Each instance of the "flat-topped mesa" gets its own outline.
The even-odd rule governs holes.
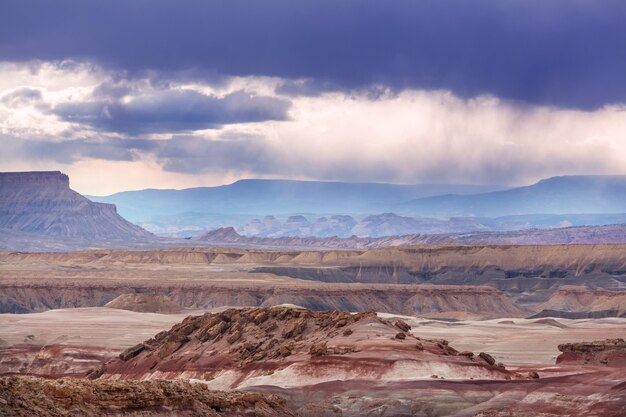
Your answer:
[[[26,187],[56,187],[69,189],[69,177],[65,174],[59,171],[32,171],[28,172],[0,172],[0,188],[15,186]]]
[[[626,341],[620,337],[616,339],[608,339],[599,341],[559,344],[558,348],[562,353],[557,357],[556,364],[601,365],[617,367],[626,367]]]
[[[82,239],[104,239],[127,240],[152,238],[151,234],[137,226],[126,221],[118,215],[115,206],[110,204],[94,203],[70,188],[68,176],[58,171],[43,171],[39,172],[10,172],[0,173],[0,227],[15,232],[24,232],[39,235],[77,238]]]

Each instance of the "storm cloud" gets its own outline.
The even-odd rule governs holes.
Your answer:
[[[72,176],[80,191],[95,194],[133,188],[214,185],[252,177],[415,183],[527,184],[549,176],[575,174],[626,174],[626,2],[622,0],[388,0],[231,0],[108,0],[0,0],[0,160],[4,170],[60,169]]]
[[[186,0],[148,2],[137,0],[111,0],[104,2],[77,0],[5,0],[0,3],[0,61],[51,61],[69,59],[91,61],[103,66],[124,70],[130,75],[150,72],[155,76],[214,79],[220,76],[269,76],[295,80],[310,80],[301,92],[312,95],[318,89],[360,89],[383,85],[398,91],[405,89],[446,89],[461,97],[473,97],[486,94],[529,103],[590,110],[609,104],[626,102],[626,84],[622,75],[626,73],[626,2],[619,0],[554,0],[544,1],[512,0],[389,0],[240,1]]]
[[[286,120],[289,102],[285,100],[271,97],[256,97],[241,91],[221,97],[210,96],[191,90],[162,90],[136,96],[127,101],[96,101],[63,103],[54,107],[53,112],[65,121],[85,125],[100,131],[130,134],[182,132],[209,129],[216,129],[226,124],[257,122],[272,120]]]

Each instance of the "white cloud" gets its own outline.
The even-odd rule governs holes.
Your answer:
[[[459,98],[446,91],[412,91],[397,94],[383,93],[374,98],[366,93],[328,93],[313,97],[291,96],[290,120],[228,125],[220,131],[196,131],[190,135],[200,138],[247,138],[232,146],[244,146],[255,140],[262,153],[254,172],[248,169],[255,164],[236,164],[238,153],[250,159],[250,153],[233,151],[233,147],[211,158],[211,165],[195,162],[196,175],[165,171],[163,167],[181,166],[185,162],[168,163],[169,154],[160,154],[153,149],[133,150],[136,161],[107,161],[87,158],[60,167],[72,177],[79,190],[86,193],[99,194],[125,189],[151,187],[181,187],[224,183],[244,177],[280,177],[355,181],[496,183],[515,184],[529,183],[544,177],[569,174],[626,174],[626,111],[614,105],[591,112],[527,105],[503,101],[495,97]],[[0,97],[22,87],[42,90],[42,100],[50,105],[87,100],[98,86],[105,82],[115,84],[124,74],[110,74],[87,64],[38,64],[31,67],[0,63]],[[63,122],[40,106],[26,105],[15,109],[0,105],[0,132],[13,141],[44,137],[57,141],[87,137],[106,137],[91,127]],[[275,78],[233,78],[217,86],[171,82],[168,88],[197,90],[205,94],[225,95],[240,90],[270,97],[282,81]],[[3,169],[52,169],[60,164],[25,159],[16,161],[11,155],[2,155]],[[145,80],[126,80],[141,92],[154,87]],[[166,141],[168,134],[150,135]],[[102,176],[101,171],[115,174]],[[129,94],[138,94],[131,87]]]

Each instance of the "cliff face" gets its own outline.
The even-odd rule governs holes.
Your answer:
[[[12,172],[8,173],[0,173],[0,227],[14,232],[25,232],[37,235],[91,239],[133,240],[152,238],[151,234],[143,229],[125,220],[118,215],[114,205],[92,202],[69,188],[69,177],[59,172]]]
[[[56,308],[102,306],[123,294],[136,293],[167,296],[182,308],[210,308],[222,306],[268,306],[290,303],[316,310],[375,311],[432,317],[465,318],[521,317],[547,310],[570,313],[589,313],[596,317],[623,316],[626,308],[623,283],[626,276],[626,259],[623,245],[521,246],[459,246],[409,247],[362,251],[280,251],[209,248],[182,248],[155,250],[106,250],[53,253],[0,252],[0,312],[30,312]]]
[[[95,283],[87,281],[70,281],[58,279],[41,284],[0,285],[0,312],[19,313],[39,312],[50,309],[103,306],[117,298],[133,298],[136,291],[154,297],[165,296],[173,301],[172,305],[178,305],[185,308],[200,309],[230,306],[273,306],[289,303],[317,310],[366,311],[373,309],[380,312],[411,315],[418,314],[425,317],[470,318],[523,317],[529,313],[499,291],[488,287],[452,286],[428,286],[396,285],[376,286],[336,284],[317,289],[314,285],[300,286],[296,283],[289,285],[235,285],[224,283],[200,283],[192,285],[180,283],[144,283],[137,281],[118,281]]]

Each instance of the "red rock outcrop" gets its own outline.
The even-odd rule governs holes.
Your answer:
[[[277,396],[251,393],[210,391],[205,384],[193,384],[183,381],[111,381],[76,379],[49,380],[40,378],[24,377],[0,377],[0,416],[31,417],[95,416],[102,415],[114,417],[186,417],[196,416],[217,417],[297,417],[296,413],[285,407],[285,400]]]
[[[153,338],[122,353],[119,359],[109,362],[102,371],[102,379],[146,379],[183,377],[203,380],[213,388],[230,389],[261,385],[273,385],[285,387],[300,386],[340,379],[413,380],[429,378],[433,373],[448,379],[484,378],[501,380],[521,377],[483,359],[460,354],[443,340],[423,340],[410,333],[408,324],[397,320],[384,320],[372,313],[317,312],[288,307],[232,309],[221,313],[190,316],[170,330],[161,332]]]
[[[562,352],[557,358],[557,364],[595,365],[601,365],[613,367],[626,367],[626,341],[620,338],[618,339],[608,339],[600,341],[561,344],[557,348]]]
[[[103,347],[65,344],[52,344],[41,346],[29,344],[21,344],[12,346],[0,348],[0,375],[18,374],[23,375],[38,375],[53,378],[58,378],[66,376],[83,376],[88,372],[94,369],[98,369],[114,356],[110,350]]]

